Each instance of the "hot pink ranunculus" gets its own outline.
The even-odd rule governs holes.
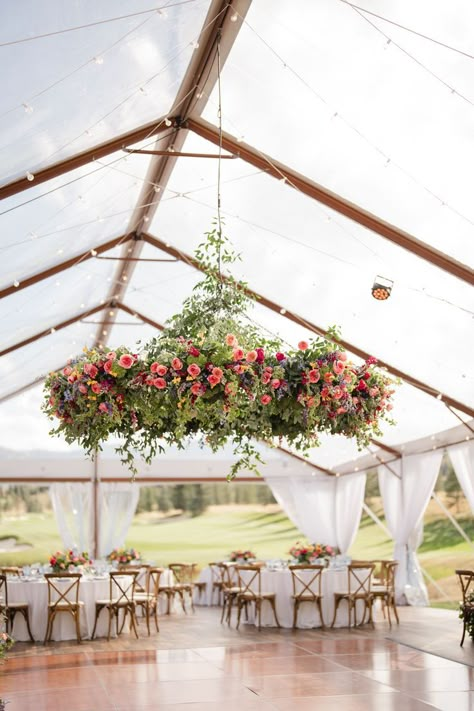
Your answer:
[[[275,356],[275,357],[278,361],[282,361],[286,359],[286,355],[285,354],[281,352],[277,352]]]
[[[262,376],[261,381],[263,384],[267,384],[270,382],[271,378],[271,373],[269,372],[264,372]]]
[[[238,341],[235,335],[233,334],[227,334],[225,338],[225,342],[227,346],[234,348],[238,346]]]
[[[256,362],[260,364],[264,362],[265,358],[265,353],[263,348],[259,347],[260,348],[256,348],[257,356]]]
[[[158,389],[165,389],[167,385],[165,380],[161,377],[160,377],[153,379],[153,385]]]
[[[271,382],[271,386],[273,389],[277,389],[279,388],[281,384],[281,380],[279,379],[273,379]]]
[[[132,366],[134,362],[134,357],[130,354],[122,354],[118,362],[120,366],[126,369],[130,369]]]
[[[268,405],[271,402],[272,398],[270,395],[266,394],[265,394],[261,396],[260,401],[264,406]]]
[[[200,395],[202,391],[202,387],[200,383],[196,382],[198,383],[193,383],[193,384],[190,389],[191,393],[195,396],[199,396]]]
[[[162,377],[168,372],[168,368],[166,366],[159,364],[156,370],[156,374],[161,377]]]
[[[233,357],[234,361],[242,360],[244,357],[244,353],[243,349],[239,348],[234,348],[233,353]]]
[[[339,374],[343,373],[345,367],[344,363],[340,360],[336,360],[335,362],[334,360],[333,367],[334,373]]]
[[[188,366],[187,371],[189,375],[193,378],[195,378],[200,374],[201,370],[201,369],[197,364],[193,363]]]
[[[309,348],[309,344],[305,341],[300,341],[298,344],[298,349],[304,351],[308,349]]]
[[[208,381],[211,386],[211,388],[213,388],[220,382],[220,378],[212,374],[207,377]]]
[[[108,360],[104,363],[104,371],[109,374],[111,372],[113,365],[113,361],[109,360]]]
[[[248,352],[246,358],[247,362],[255,362],[257,359],[257,354],[256,350],[253,350]]]
[[[357,390],[362,391],[367,390],[367,386],[368,387],[364,379],[360,379],[357,388]]]
[[[200,355],[200,351],[195,347],[194,346],[190,346],[188,351],[191,356],[197,357]]]
[[[100,394],[101,392],[101,386],[98,382],[94,382],[91,386],[91,390],[96,394]]]
[[[320,372],[316,369],[311,369],[308,374],[309,381],[312,383],[317,383],[320,379]]]
[[[171,363],[173,369],[177,371],[178,371],[182,370],[183,366],[183,365],[182,361],[178,358],[174,358]]]

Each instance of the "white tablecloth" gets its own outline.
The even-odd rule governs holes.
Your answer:
[[[35,580],[24,580],[12,577],[8,579],[8,596],[9,602],[27,602],[29,606],[29,614],[30,626],[34,639],[42,642],[46,633],[48,596],[46,579],[42,578]],[[95,604],[98,599],[109,599],[110,593],[109,576],[93,579],[84,576],[80,582],[79,599],[84,602],[80,615],[81,637],[86,639],[91,637],[95,618]],[[54,623],[52,639],[57,641],[62,640],[76,639],[76,634],[74,621],[71,615],[61,613],[56,616]],[[17,612],[12,633],[13,638],[18,641],[30,641],[23,616]],[[107,635],[108,625],[108,613],[104,610],[99,617],[95,637],[103,637]],[[173,580],[171,571],[165,570],[160,581],[165,585],[170,584]],[[159,604],[159,614],[164,614],[166,610],[166,600],[160,597]],[[115,625],[112,625],[112,633],[115,634]]]
[[[280,626],[289,628],[293,626],[293,601],[291,597],[293,590],[291,573],[288,569],[276,570],[262,569],[262,592],[276,592],[276,605]],[[324,622],[328,627],[332,622],[334,611],[334,593],[347,591],[347,569],[338,570],[329,568],[322,571],[322,605]],[[303,603],[300,607],[298,613],[298,628],[311,628],[321,626],[319,615],[315,603]],[[206,566],[201,572],[199,580],[207,583],[206,590],[202,595],[200,601],[195,592],[195,604],[209,605],[218,603],[217,590],[212,597],[212,584],[213,580],[211,568]],[[348,612],[347,603],[342,601],[339,606],[335,627],[341,627],[348,626]],[[275,626],[273,614],[269,603],[264,603],[262,609],[262,626]],[[361,621],[363,614],[363,603],[359,602],[357,609],[357,622]],[[249,616],[249,620],[253,623],[253,619]]]

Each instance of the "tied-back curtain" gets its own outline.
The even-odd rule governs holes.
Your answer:
[[[390,470],[383,465],[378,468],[379,483],[387,526],[394,541],[394,559],[398,561],[396,577],[396,601],[401,604],[407,603],[413,605],[429,605],[428,595],[416,552],[423,538],[423,516],[430,499],[438,475],[443,454],[440,450],[424,454],[404,457],[400,460],[390,463]]]
[[[343,554],[347,553],[356,535],[360,520],[365,488],[366,476],[364,472],[343,477],[322,476],[289,478],[285,479],[266,477],[266,481],[275,497],[291,520],[310,541],[337,547]]]
[[[137,507],[140,489],[137,483],[126,482],[122,483],[99,483],[99,551],[100,557],[105,557],[115,548],[124,546],[126,537]]]
[[[473,512],[474,512],[474,441],[466,441],[466,442],[449,448],[448,453],[457,477],[464,494]]]
[[[88,482],[76,483],[55,483],[50,486],[49,492],[57,524],[63,544],[68,549],[76,549],[80,552],[91,552],[93,545],[93,522],[92,499],[92,484]]]

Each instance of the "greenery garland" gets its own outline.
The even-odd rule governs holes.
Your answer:
[[[280,340],[266,337],[248,322],[247,314],[252,304],[245,283],[221,275],[220,265],[228,265],[238,260],[219,228],[206,233],[206,241],[197,248],[196,255],[205,276],[185,301],[181,313],[172,317],[164,330],[137,354],[122,346],[111,352],[100,348],[84,349],[83,355],[69,362],[62,371],[50,373],[46,381],[44,410],[50,418],[59,418],[59,425],[50,434],[65,436],[67,443],[78,442],[91,455],[112,435],[123,438],[118,451],[132,472],[136,473],[135,458],[138,453],[148,462],[168,444],[184,447],[188,438],[198,435],[214,452],[231,440],[236,459],[227,478],[233,478],[240,469],[257,471],[260,456],[253,442],[258,440],[271,444],[278,438],[305,452],[318,444],[318,432],[327,432],[356,438],[360,447],[366,445],[374,435],[381,436],[380,419],[390,420],[392,381],[375,367],[376,360],[371,358],[356,366],[338,344],[338,332],[331,328],[328,340],[317,338],[308,343],[301,341],[296,348],[285,349]]]

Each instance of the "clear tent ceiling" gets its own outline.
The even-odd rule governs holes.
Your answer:
[[[217,162],[202,158],[178,158],[151,191],[163,159],[116,150],[38,185],[34,173],[146,124],[163,125],[184,85],[192,99],[189,116],[217,125],[217,90],[212,81],[215,53],[206,61],[206,31],[216,32],[219,18],[223,17],[222,121],[226,132],[305,176],[463,264],[473,265],[474,217],[471,195],[473,153],[474,62],[468,57],[474,8],[467,0],[446,4],[428,2],[391,4],[383,0],[363,5],[379,18],[338,1],[237,0],[229,10],[224,3],[201,0],[166,2],[152,9],[143,1],[106,1],[94,6],[82,0],[67,8],[56,0],[41,10],[33,0],[4,12],[0,36],[0,59],[12,69],[0,76],[1,187],[30,174],[29,187],[0,202],[0,289],[21,285],[25,279],[71,259],[70,267],[2,298],[0,313],[1,351],[44,332],[48,334],[0,357],[0,420],[27,418],[37,448],[37,433],[42,432],[39,388],[2,402],[98,339],[113,345],[146,342],[155,331],[139,315],[161,324],[178,310],[200,276],[186,261],[136,262],[126,285],[119,283],[121,262],[101,258],[125,256],[136,214],[146,217],[141,229],[160,240],[164,251],[145,243],[139,257],[169,259],[168,247],[190,256],[216,213]],[[421,390],[404,383],[396,396],[394,428],[385,427],[385,443],[396,445],[456,426],[460,420],[435,395],[448,395],[469,408],[474,408],[473,286],[323,205],[240,159],[222,161],[222,201],[227,233],[243,258],[236,271],[254,291],[302,318],[301,326],[257,303],[249,318],[292,344],[313,334],[305,321],[321,329],[337,323],[346,341],[427,385]],[[311,458],[325,467],[357,457],[354,443],[326,442]],[[378,273],[395,281],[391,298],[383,304],[372,299],[370,288]],[[215,154],[216,146],[188,131],[181,151]],[[110,307],[109,302],[120,286],[120,299],[136,316]],[[116,238],[118,245],[103,254],[93,254],[97,248]],[[156,138],[150,136],[132,148],[153,148]],[[196,78],[199,61],[204,64],[202,87]],[[59,330],[55,327],[77,315],[77,322]],[[32,426],[32,408],[37,411],[38,425]],[[115,318],[116,325],[98,325]],[[23,436],[17,447],[28,447]]]

